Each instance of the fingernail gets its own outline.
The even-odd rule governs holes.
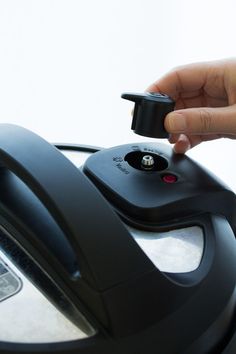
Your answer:
[[[180,133],[185,131],[186,129],[186,120],[183,114],[179,113],[171,113],[167,115],[165,122],[165,126],[168,132],[173,133]]]
[[[181,153],[181,154],[186,152],[191,148],[191,144],[188,137],[186,135],[182,134],[181,134],[173,149],[177,153]]]

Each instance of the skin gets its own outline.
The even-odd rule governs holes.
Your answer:
[[[174,149],[176,153],[184,153],[189,149],[205,141],[222,138],[236,139],[236,59],[223,60],[210,62],[196,63],[178,67],[172,70],[147,88],[148,92],[160,92],[168,95],[176,101],[175,110],[167,115],[164,122],[166,130],[170,133],[170,137],[169,141],[174,144]]]

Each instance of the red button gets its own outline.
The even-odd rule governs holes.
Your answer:
[[[175,183],[177,180],[177,176],[176,176],[172,174],[167,174],[163,176],[162,175],[162,180],[166,183],[170,183],[168,184]]]

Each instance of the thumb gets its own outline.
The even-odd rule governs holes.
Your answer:
[[[182,133],[190,135],[213,134],[225,134],[236,135],[236,105],[231,105],[231,106],[216,108],[205,107],[197,108],[190,108],[179,110],[174,111],[168,114],[165,119],[165,128],[169,133],[173,134],[177,134]]]

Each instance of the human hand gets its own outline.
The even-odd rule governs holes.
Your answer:
[[[189,149],[204,141],[226,137],[236,139],[236,59],[191,64],[184,66],[177,67],[148,87],[146,91],[153,92],[160,92],[168,95],[176,101],[175,110],[167,115],[164,122],[165,128],[170,134],[169,142],[174,143],[174,150],[178,153],[184,153]]]

